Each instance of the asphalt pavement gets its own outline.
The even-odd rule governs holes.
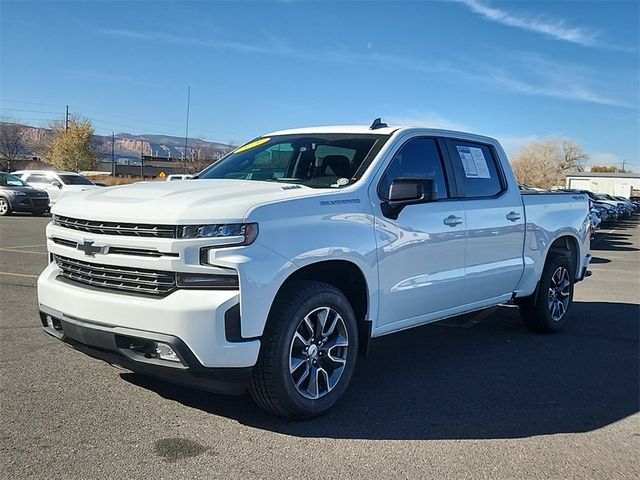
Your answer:
[[[639,351],[640,298],[640,230],[637,219],[603,229],[592,244],[593,276],[577,285],[568,328],[556,335],[535,335],[523,328],[515,307],[504,307],[375,339],[370,356],[360,361],[353,382],[343,402],[325,417],[307,422],[291,422],[266,415],[247,397],[224,397],[166,384],[122,371],[69,349],[39,329],[35,280],[47,261],[43,228],[50,219],[22,215],[0,219],[0,477],[10,479],[37,478],[93,479],[112,478],[201,479],[262,478],[485,478],[492,479],[553,478],[640,478]]]

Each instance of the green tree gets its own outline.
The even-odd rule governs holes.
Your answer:
[[[566,174],[584,171],[584,162],[589,158],[581,146],[569,139],[561,139],[553,137],[549,137],[534,141],[523,146],[511,161],[514,172],[519,182],[524,184],[542,188],[550,188],[556,186],[564,186]]]
[[[96,145],[94,141],[94,129],[90,121],[73,115],[69,120],[68,129],[66,129],[63,121],[56,121],[51,127],[53,131],[52,139],[47,152],[46,159],[47,163],[51,164],[56,170],[80,171],[92,169],[96,164],[98,157],[96,151]]]

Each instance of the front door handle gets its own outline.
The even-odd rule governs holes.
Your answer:
[[[520,219],[521,217],[522,216],[518,213],[514,211],[511,211],[510,213],[506,215],[506,217],[509,221],[514,222]]]
[[[450,226],[450,227],[454,227],[462,223],[462,219],[461,217],[457,217],[453,215],[450,215],[443,220],[444,224]]]

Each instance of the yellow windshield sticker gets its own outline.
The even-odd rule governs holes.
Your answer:
[[[235,153],[239,153],[253,148],[268,142],[271,138],[263,138],[256,140],[246,144],[240,147],[233,152]]]

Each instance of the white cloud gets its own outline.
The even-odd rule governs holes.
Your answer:
[[[409,112],[408,114],[402,115],[395,115],[391,114],[383,117],[384,121],[391,125],[406,126],[415,126],[450,130],[465,131],[471,130],[470,128],[462,123],[448,119],[434,112],[418,113],[420,112]]]
[[[536,17],[522,14],[518,15],[510,13],[490,5],[480,0],[455,0],[466,5],[474,12],[489,20],[505,25],[522,29],[546,35],[556,39],[586,46],[595,46],[598,34],[585,28],[581,27],[570,26],[565,20],[548,19],[538,16]]]
[[[345,48],[341,50],[310,50],[293,47],[281,39],[269,36],[261,43],[252,43],[221,39],[201,38],[158,32],[143,32],[118,29],[100,29],[102,34],[133,40],[158,42],[248,53],[253,53],[297,59],[335,63],[368,65],[383,68],[441,75],[475,84],[482,83],[492,88],[499,88],[517,93],[558,98],[604,105],[637,108],[629,99],[638,98],[631,92],[623,92],[616,84],[620,84],[620,79],[582,66],[555,62],[541,55],[524,52],[501,53],[502,65],[509,66],[488,65],[472,59],[454,63],[445,60],[386,53],[374,53],[372,49],[364,53],[358,53]],[[465,68],[459,67],[464,62]]]
[[[631,108],[638,108],[638,104],[631,102],[635,97],[631,91],[625,91],[624,85],[631,85],[619,75],[614,77],[602,71],[566,62],[558,62],[539,54],[522,51],[503,53],[502,57],[510,68],[485,68],[481,80],[515,92],[530,95],[544,96],[611,106]]]
[[[508,135],[504,136],[498,136],[496,137],[500,142],[509,157],[515,156],[519,152],[520,148],[527,144],[541,139],[541,137],[537,135],[533,134],[528,134],[530,135],[512,136]]]

